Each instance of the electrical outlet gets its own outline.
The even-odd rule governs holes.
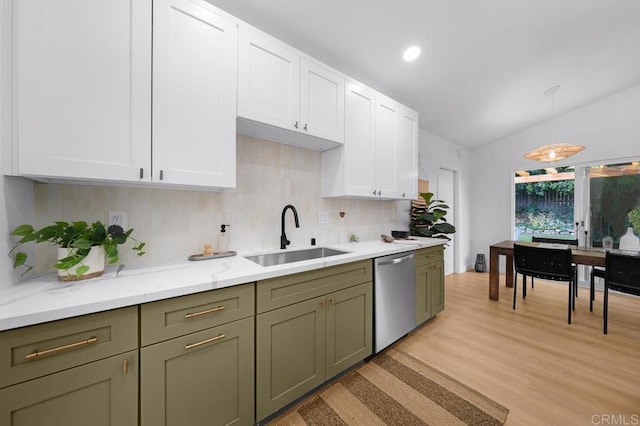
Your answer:
[[[108,221],[107,219],[108,226],[115,225],[117,225],[121,227],[126,230],[126,214],[125,212],[115,211],[109,211],[108,214]]]
[[[326,212],[319,212],[319,224],[328,224],[328,213]]]

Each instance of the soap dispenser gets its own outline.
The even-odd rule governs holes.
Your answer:
[[[220,234],[217,238],[217,251],[221,253],[227,252],[229,248],[229,238],[227,234],[226,233],[226,227],[231,226],[229,225],[222,224],[221,227]]]

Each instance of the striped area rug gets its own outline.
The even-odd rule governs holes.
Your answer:
[[[292,411],[273,420],[270,424],[278,426],[378,425],[503,425],[509,410],[465,385],[410,356],[392,348],[347,375]]]

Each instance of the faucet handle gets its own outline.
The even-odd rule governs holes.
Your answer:
[[[283,233],[281,236],[281,243],[280,248],[282,249],[286,249],[287,246],[290,245],[290,241],[287,239],[286,234]]]

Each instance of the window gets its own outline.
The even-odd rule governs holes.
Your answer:
[[[603,237],[609,236],[613,238],[614,248],[618,247],[621,236],[625,235],[630,227],[636,236],[640,235],[640,161],[627,163],[591,166],[588,171],[589,181],[590,211],[590,224],[589,229],[591,244],[596,247],[601,247]]]
[[[574,191],[575,183],[573,167],[561,167],[555,168],[551,168],[516,172],[515,181],[515,238],[524,241],[530,241],[534,235],[552,238],[574,239],[576,226],[574,219]]]

